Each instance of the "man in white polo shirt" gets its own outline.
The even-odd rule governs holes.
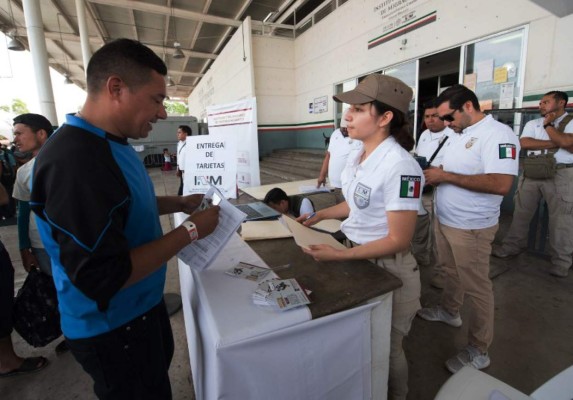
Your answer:
[[[341,179],[341,175],[347,161],[348,155],[354,150],[359,150],[362,146],[362,142],[348,137],[347,125],[348,123],[345,118],[347,113],[347,109],[342,116],[340,128],[335,130],[330,137],[329,144],[322,166],[319,177],[317,181],[317,188],[326,184],[326,176],[328,175],[330,186],[334,188],[334,192],[336,204],[340,203],[345,200],[341,190],[342,186]]]
[[[433,275],[429,284],[437,288],[444,289],[445,273],[438,258],[433,231],[435,225],[433,208],[433,186],[427,185],[424,189],[422,200],[423,207],[418,215],[415,234],[412,240],[412,251],[417,261],[420,266],[431,266],[433,269]],[[445,148],[440,148],[440,144],[454,132],[448,127],[446,127],[443,121],[439,119],[437,110],[436,97],[424,104],[424,121],[427,128],[420,136],[416,148],[416,153],[418,156],[425,157],[427,162],[431,161],[431,165],[437,167],[441,165]]]
[[[509,127],[482,113],[475,93],[462,85],[454,85],[443,92],[438,98],[438,114],[455,133],[445,144],[445,154],[440,168],[430,168],[424,171],[427,184],[437,185],[436,206],[438,221],[436,239],[438,250],[446,272],[446,279],[440,306],[418,310],[418,316],[429,321],[439,321],[455,327],[462,326],[462,321],[459,312],[465,296],[468,296],[470,312],[468,331],[468,345],[459,353],[445,362],[449,372],[455,373],[465,365],[480,369],[490,366],[490,359],[487,352],[493,340],[494,324],[494,302],[492,282],[489,278],[489,262],[492,244],[498,225],[501,200],[510,190],[518,170],[518,159],[519,145],[517,137]]]
[[[549,220],[549,238],[552,265],[548,272],[554,276],[567,277],[573,260],[573,187],[570,183],[573,179],[573,117],[564,111],[569,97],[563,91],[550,91],[542,97],[539,106],[542,117],[528,122],[525,126],[520,139],[521,147],[527,150],[528,155],[546,152],[553,153],[557,168],[554,177],[542,177],[538,171],[533,171],[534,176],[529,176],[526,169],[520,179],[514,201],[515,206],[511,225],[501,247],[494,247],[492,255],[502,258],[509,258],[517,255],[527,248],[529,225],[542,196],[548,204]],[[549,135],[552,134],[555,141]]]

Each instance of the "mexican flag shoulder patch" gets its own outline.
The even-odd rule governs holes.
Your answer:
[[[421,176],[401,175],[400,192],[400,198],[420,198],[421,190]]]
[[[516,145],[509,143],[501,143],[503,144],[499,144],[499,159],[508,159],[506,158],[516,159]]]

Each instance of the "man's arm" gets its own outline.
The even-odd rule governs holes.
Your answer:
[[[560,132],[556,127],[552,126],[547,126],[546,130],[552,142],[556,144],[557,147],[563,148],[567,149],[573,147],[573,134],[565,133]]]
[[[560,132],[555,126],[547,124],[553,124],[558,117],[554,111],[545,115],[543,123],[544,125],[548,125],[545,129],[551,140],[555,143],[557,147],[564,148],[567,150],[567,148],[573,147],[573,135],[571,131],[571,121],[565,128],[565,132]]]
[[[488,174],[464,175],[450,172],[446,172],[441,168],[433,168],[433,167],[424,171],[426,183],[437,186],[441,183],[449,183],[465,189],[477,192],[494,194],[499,195],[506,195],[510,190],[513,184],[514,176],[507,174]]]
[[[320,173],[317,182],[317,188],[321,186],[321,185],[325,185],[328,172],[328,168],[330,156],[330,152],[326,151],[325,157],[323,161]]]
[[[520,143],[521,149],[530,150],[540,150],[556,148],[558,147],[553,141],[549,140],[542,140],[536,139],[529,137],[520,137]]]
[[[158,196],[156,197],[159,215],[163,215],[179,212],[184,212],[187,214],[191,214],[201,203],[204,196],[200,194],[193,194],[195,195],[181,196]]]
[[[186,227],[180,226],[160,238],[146,244],[130,250],[131,270],[129,277],[123,286],[124,288],[136,283],[158,269],[181,250],[192,241]],[[203,211],[195,214],[188,219],[197,226],[198,240],[212,233],[218,223],[219,209],[218,205]]]

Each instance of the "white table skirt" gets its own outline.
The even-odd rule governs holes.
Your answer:
[[[282,399],[386,399],[391,306],[391,293],[372,300],[369,304],[313,320],[307,307],[283,312],[266,310],[253,304],[251,294],[258,284],[226,275],[223,272],[240,261],[261,265],[266,265],[250,247],[235,235],[208,269],[201,272],[192,270],[179,260],[179,268],[184,315],[194,384],[197,399],[277,400]],[[182,218],[176,215],[176,226]],[[371,318],[377,326],[371,327]],[[376,341],[370,340],[374,334]]]

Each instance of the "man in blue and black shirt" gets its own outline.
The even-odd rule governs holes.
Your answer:
[[[192,241],[210,234],[217,225],[219,208],[215,207],[194,214],[178,228],[163,236],[158,215],[182,211],[191,214],[202,200],[202,196],[170,197],[156,197],[148,174],[127,139],[147,138],[154,122],[167,117],[163,102],[166,97],[165,76],[167,72],[164,62],[148,48],[136,41],[121,39],[106,44],[93,55],[87,69],[88,97],[80,112],[68,115],[65,124],[53,134],[38,154],[33,172],[31,206],[36,215],[41,238],[50,257],[60,306],[62,328],[74,357],[94,380],[94,390],[100,399],[171,399],[168,371],[173,353],[173,338],[163,299],[167,261]]]

